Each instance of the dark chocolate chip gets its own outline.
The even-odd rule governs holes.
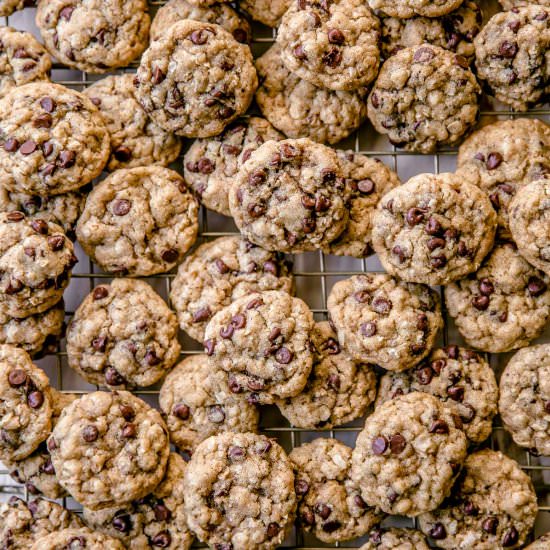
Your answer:
[[[373,453],[376,455],[381,455],[387,450],[388,446],[388,441],[384,436],[381,436],[374,438],[371,445]]]
[[[97,428],[96,427],[92,425],[87,425],[89,426],[84,427],[82,431],[82,437],[85,441],[89,443],[93,442],[97,440],[99,436],[99,432]]]

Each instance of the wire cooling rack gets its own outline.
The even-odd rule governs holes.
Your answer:
[[[317,252],[294,256],[294,271],[298,295],[309,304],[318,320],[326,319],[326,305],[328,293],[335,282],[349,276],[367,271],[383,271],[376,257],[360,260],[325,255]],[[368,123],[337,146],[379,158],[400,175],[402,182],[421,172],[437,173],[455,170],[456,150],[442,150],[433,155],[422,155],[396,150],[385,137],[378,135]],[[515,459],[532,479],[539,498],[539,510],[534,535],[538,536],[550,530],[550,458],[536,457],[515,445],[508,434],[503,430],[497,417],[491,436],[484,445],[503,452]],[[261,431],[277,438],[287,451],[316,437],[335,437],[352,447],[363,423],[362,419],[345,426],[323,431],[315,431],[292,428],[273,406],[262,410]],[[65,295],[67,322],[83,299],[95,286],[111,278],[96,267],[77,245],[76,250],[79,261]],[[97,389],[81,380],[67,365],[65,346],[62,341],[56,353],[37,362],[47,372],[53,386],[63,392],[83,393]],[[231,220],[201,207],[199,237],[197,245],[221,236],[237,233]],[[522,116],[550,120],[550,109],[546,107],[524,113],[515,113],[484,96],[482,105],[480,126],[501,119]],[[54,63],[52,80],[80,91],[101,77],[67,69]],[[355,548],[361,545],[362,539],[334,545],[324,545],[311,536],[295,530],[283,546],[296,549],[318,549],[330,547]],[[13,481],[0,463],[0,500],[15,494],[27,500],[33,498],[26,488]],[[3,23],[39,36],[34,23],[34,10],[28,9],[4,19]],[[256,57],[265,51],[274,40],[275,31],[259,25],[253,25],[253,51]],[[445,328],[440,335],[438,345],[450,343],[464,344],[444,306]],[[145,280],[168,301],[174,273],[155,276]],[[200,345],[181,333],[182,356],[203,351]],[[487,355],[498,377],[511,354]],[[158,386],[134,392],[153,405],[158,405]],[[486,18],[499,9],[495,0],[480,1]],[[384,524],[406,526],[415,526],[414,521],[393,517],[385,520]],[[166,1],[150,0],[151,16]],[[70,498],[62,499],[65,506],[78,511],[78,504]],[[550,326],[537,342],[550,342]],[[118,73],[135,72],[136,63]],[[182,163],[180,158],[173,167],[182,172]]]

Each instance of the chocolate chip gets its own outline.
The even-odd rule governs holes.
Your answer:
[[[273,522],[268,525],[266,532],[268,538],[272,538],[276,536],[280,531],[280,527],[277,523]]]
[[[414,207],[409,209],[406,214],[406,220],[409,225],[412,226],[418,225],[420,223],[424,220],[425,213],[422,209]]]
[[[47,458],[45,462],[39,468],[41,472],[46,474],[49,475],[55,475],[55,469],[52,463],[51,458]]]
[[[223,119],[226,119],[232,117],[235,113],[235,109],[229,106],[225,105],[226,106],[221,107],[218,112],[220,117]]]
[[[484,295],[480,296],[474,296],[472,299],[472,305],[477,309],[481,311],[487,310],[490,304],[490,300],[488,296],[482,296]]]
[[[366,290],[362,290],[356,291],[353,295],[354,299],[359,303],[368,303],[371,297],[369,291],[365,289]]]
[[[326,520],[331,515],[332,511],[330,507],[324,503],[319,503],[315,505],[315,513],[319,515],[322,519]]]
[[[505,58],[510,58],[510,59],[515,57],[518,51],[518,47],[516,43],[505,40],[500,44],[499,49],[499,55]]]
[[[104,375],[106,383],[111,386],[117,386],[125,384],[125,380],[113,367],[109,366],[104,370]]]
[[[246,325],[246,317],[241,314],[237,314],[232,317],[231,324],[235,329],[241,329],[245,327]]]
[[[51,155],[54,149],[54,148],[53,144],[49,141],[47,141],[42,144],[42,150],[45,157],[47,157]],[[54,167],[55,169],[55,165],[53,165]],[[50,165],[45,165],[48,166]]]
[[[482,278],[479,284],[479,289],[481,294],[485,296],[489,296],[494,293],[494,286],[491,281],[487,278]]]
[[[172,248],[168,248],[170,249],[165,249],[161,254],[161,256],[162,260],[169,263],[173,263],[177,261],[179,257],[179,255],[178,251]]]
[[[256,309],[265,303],[263,301],[260,297],[252,299],[247,305],[246,308],[248,310]]]
[[[331,337],[324,342],[324,343],[322,347],[323,351],[327,351],[329,355],[334,355],[339,354],[341,350],[338,341]]]
[[[121,145],[114,150],[113,153],[116,159],[120,162],[127,162],[131,159],[132,155],[132,153],[131,149],[125,146]]]
[[[230,269],[224,261],[218,258],[214,262],[217,269],[220,274],[224,274],[229,273]]]
[[[367,508],[367,504],[360,495],[355,495],[353,499],[355,505],[359,508],[363,510],[364,510]]]
[[[316,220],[312,218],[306,218],[302,220],[302,229],[305,234],[309,234],[315,231],[316,227]]]
[[[463,401],[464,395],[464,388],[460,386],[452,386],[447,389],[447,394],[452,400],[460,402]]]
[[[431,381],[433,377],[433,369],[429,366],[425,366],[416,370],[416,377],[419,384],[424,385],[428,385]]]
[[[276,340],[281,334],[281,329],[278,327],[274,327],[271,331],[268,337],[269,341],[272,342]]]
[[[466,501],[463,508],[464,510],[465,515],[470,516],[476,516],[479,512],[478,508],[470,501]]]
[[[30,224],[32,229],[36,232],[40,234],[45,235],[48,233],[48,226],[46,222],[44,220],[40,219],[33,219]]]
[[[122,515],[118,515],[113,518],[112,523],[114,529],[122,533],[126,533],[126,534],[130,532],[132,527],[130,516],[126,514]]]
[[[386,315],[392,310],[392,305],[391,301],[385,298],[381,297],[376,297],[372,302],[371,307],[374,311],[382,315]]]
[[[460,419],[461,419],[463,423],[467,424],[471,422],[475,416],[475,409],[470,405],[466,403],[465,403],[461,405],[460,409]]]
[[[360,327],[361,334],[366,337],[371,337],[375,335],[377,331],[377,327],[375,322],[369,322],[365,323],[362,323]]]
[[[343,44],[345,41],[345,37],[342,31],[338,29],[329,29],[327,35],[328,33],[328,39],[330,43],[335,44]]]
[[[221,328],[219,333],[222,338],[225,339],[231,339],[234,333],[235,327],[230,324],[226,326]]]
[[[208,417],[211,422],[219,424],[225,420],[225,414],[222,405],[215,405],[210,407],[209,408],[207,414]]]
[[[305,60],[307,57],[307,55],[302,45],[298,45],[293,49],[293,54],[297,59],[301,60]]]
[[[245,452],[243,448],[238,446],[231,446],[228,451],[228,455],[231,460],[238,461],[243,459],[245,455]]]
[[[19,143],[17,139],[13,138],[8,138],[4,143],[3,147],[6,152],[16,152],[19,147]]]
[[[482,522],[482,529],[486,532],[490,534],[496,534],[497,529],[499,522],[498,518],[494,517],[495,516],[491,516],[487,518]]]
[[[38,409],[43,405],[44,401],[44,395],[41,391],[37,390],[36,391],[32,391],[27,397],[27,402],[30,408],[34,409]]]
[[[447,535],[445,527],[440,523],[435,523],[432,527],[429,532],[429,536],[435,540],[440,540],[445,539]]]
[[[429,429],[430,434],[431,433],[443,434],[447,434],[449,433],[449,429],[448,425],[444,420],[440,419],[437,420],[433,421]]]
[[[158,67],[155,67],[152,72],[152,81],[154,85],[158,85],[159,84],[165,80],[166,76],[162,70]]]
[[[334,68],[338,67],[341,63],[342,59],[342,53],[338,48],[334,47],[331,48],[323,54],[322,59],[323,63],[329,67]]]
[[[503,162],[503,158],[501,154],[498,152],[490,152],[487,157],[486,166],[488,170],[493,170],[499,167],[502,162]]]
[[[37,145],[35,141],[31,140],[26,140],[21,146],[19,150],[20,153],[24,155],[29,155],[33,153],[37,149]]]
[[[12,279],[9,283],[4,292],[8,295],[12,295],[16,294],[22,290],[23,288],[23,283],[20,281],[16,279]]]
[[[315,211],[318,212],[323,212],[329,209],[332,203],[331,200],[326,197],[322,196],[318,196],[315,202]]]
[[[121,405],[120,407],[120,411],[123,417],[126,421],[132,421],[135,417],[135,411],[132,406],[126,405]]]
[[[306,509],[302,511],[301,518],[302,523],[306,525],[311,526],[315,524],[315,519],[314,515],[310,510]]]
[[[93,442],[97,440],[99,436],[99,432],[97,428],[96,427],[92,425],[87,425],[89,426],[84,427],[82,431],[82,437],[85,441],[89,443]]]
[[[176,417],[181,420],[186,420],[189,418],[190,414],[190,408],[186,405],[182,403],[178,403],[173,407],[172,414]]]
[[[67,21],[69,21],[76,7],[72,6],[65,6],[59,13],[59,17],[66,20]]]
[[[121,436],[126,439],[128,439],[135,438],[137,434],[137,429],[135,424],[133,423],[128,423],[123,426],[121,433]]]
[[[339,391],[341,387],[341,380],[339,376],[335,374],[331,374],[328,378],[328,386],[334,390]]]
[[[189,39],[196,45],[204,45],[208,40],[208,32],[203,29],[199,29],[194,31],[189,35]]]
[[[124,199],[120,199],[116,201],[115,200],[113,207],[113,213],[117,216],[124,216],[128,214],[131,208],[131,204],[133,204],[128,200]]]
[[[400,434],[395,434],[391,436],[389,442],[391,453],[396,455],[401,453],[405,449],[406,445],[406,441],[404,437]]]
[[[155,515],[155,519],[158,521],[168,521],[170,520],[172,515],[170,510],[163,504],[159,503],[154,506],[153,510]]]
[[[204,341],[203,345],[204,345],[205,352],[206,352],[208,356],[212,356],[213,355],[216,343],[215,339],[209,339]]]
[[[265,205],[261,204],[254,203],[249,205],[248,204],[247,210],[248,214],[253,218],[257,218],[261,216],[265,213],[267,209]]]
[[[24,254],[34,260],[36,256],[36,252],[35,248],[29,247],[24,247]]]
[[[508,530],[506,531],[502,539],[502,544],[504,547],[513,546],[518,542],[519,535],[515,527],[513,526]]]
[[[18,369],[14,369],[9,372],[8,377],[8,381],[11,387],[19,387],[23,385],[27,380],[27,376],[24,370]]]
[[[439,254],[441,255],[431,257],[430,262],[433,268],[440,269],[444,267],[447,263],[447,259],[444,254]]]
[[[281,364],[288,364],[292,361],[293,357],[294,356],[292,352],[285,347],[281,347],[276,351],[275,356],[276,361]]]
[[[331,520],[333,521],[329,521],[322,524],[322,529],[324,532],[331,533],[339,529],[342,525],[340,521],[336,520]]]
[[[53,119],[51,115],[47,113],[43,113],[39,115],[33,120],[33,126],[36,128],[51,128],[53,121]]]
[[[427,332],[429,328],[428,318],[426,314],[422,313],[417,315],[417,319],[416,328],[421,331],[423,332]]]
[[[425,47],[419,47],[415,52],[413,58],[414,62],[424,63],[429,61],[434,58],[434,53],[431,48]]]
[[[167,531],[162,531],[154,536],[151,541],[153,546],[163,548],[167,548],[171,545],[172,539],[170,533]]]
[[[433,237],[429,239],[428,240],[426,244],[429,251],[433,251],[439,248],[445,248],[446,244],[446,243],[445,239],[438,237]]]
[[[442,227],[439,221],[433,217],[430,217],[427,222],[425,228],[426,233],[430,235],[436,236],[441,234],[442,230]]]
[[[249,40],[248,33],[245,29],[240,28],[236,28],[238,29],[233,30],[233,37],[239,42],[244,44],[248,43]]]
[[[263,265],[263,271],[269,273],[270,273],[275,276],[278,276],[278,268],[275,262],[267,260]]]
[[[371,445],[373,453],[376,455],[381,455],[385,452],[388,447],[388,443],[387,439],[383,436],[379,436],[379,437],[374,438]]]
[[[47,441],[47,444],[46,444],[48,451],[52,452],[53,451],[57,449],[58,447],[57,443],[53,437],[52,435]]]
[[[543,280],[535,276],[531,276],[528,281],[527,289],[530,295],[534,297],[537,297],[543,294],[547,289],[547,285]]]
[[[65,244],[65,237],[61,235],[55,235],[48,237],[47,241],[50,249],[55,252],[58,251],[62,250]]]
[[[100,352],[104,352],[106,348],[107,341],[108,341],[107,337],[103,336],[101,336],[92,340],[92,345],[93,349]]]
[[[93,298],[95,301],[106,298],[108,295],[108,291],[106,287],[102,286],[97,286],[94,290],[92,294]]]

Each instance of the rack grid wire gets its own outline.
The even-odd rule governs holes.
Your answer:
[[[360,260],[325,255],[319,251],[294,257],[294,271],[298,296],[308,302],[317,320],[327,319],[326,303],[330,287],[338,280],[368,271],[373,272],[384,271],[375,256]],[[421,155],[396,149],[384,137],[377,135],[368,122],[337,147],[381,159],[405,181],[415,174],[431,171],[435,173],[454,170],[456,150],[444,149],[432,155]],[[496,418],[490,438],[481,446],[499,450],[518,461],[525,472],[531,477],[539,498],[539,512],[533,536],[538,536],[550,530],[550,458],[536,457],[516,446]],[[352,446],[364,420],[360,419],[347,425],[329,430],[311,430],[294,428],[271,406],[262,412],[260,431],[276,437],[287,451],[316,437],[334,437]],[[74,271],[72,281],[65,293],[67,322],[71,317],[74,310],[97,283],[111,279],[111,275],[101,272],[77,245],[76,251],[80,261]],[[56,353],[37,361],[50,377],[53,386],[63,392],[81,394],[98,389],[83,382],[67,365],[65,348],[63,340],[58,346]],[[231,220],[207,210],[201,206],[198,244],[223,236],[238,233]],[[548,105],[522,113],[515,112],[484,96],[481,110],[480,125],[499,119],[524,116],[540,118],[550,122],[550,109]],[[327,548],[358,548],[364,539],[331,545],[323,543],[295,528],[283,547],[297,550],[321,550]],[[52,74],[53,81],[81,91],[98,79],[105,77],[72,70],[54,63]],[[28,501],[34,497],[27,488],[13,481],[0,462],[0,500],[16,494]],[[274,41],[277,31],[254,23],[252,45],[254,57],[261,55]],[[3,18],[3,24],[31,32],[39,37],[34,22],[34,8]],[[439,346],[451,343],[464,344],[451,319],[447,316],[443,292],[439,289],[442,302],[445,327],[440,336]],[[174,272],[145,278],[168,302]],[[182,356],[199,353],[202,347],[181,332]],[[511,354],[486,355],[498,377]],[[151,388],[133,392],[153,405],[158,405],[158,385]],[[486,19],[500,8],[495,0],[479,0]],[[416,527],[415,520],[391,517],[382,524]],[[69,509],[80,512],[79,504],[68,497],[60,500]],[[167,0],[149,0],[151,17]],[[136,61],[128,67],[112,73],[135,72],[137,65]],[[550,326],[537,342],[550,342]],[[181,171],[182,163],[181,157],[172,167]],[[184,151],[190,144],[189,140],[184,145]]]

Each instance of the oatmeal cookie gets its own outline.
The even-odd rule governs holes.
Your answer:
[[[395,17],[406,19],[419,15],[427,17],[438,17],[449,13],[457,8],[462,4],[463,0],[368,0],[370,7],[374,10],[379,10],[385,14]]]
[[[359,550],[430,550],[425,537],[421,532],[414,529],[386,528],[375,528],[369,533],[368,542],[361,546]]]
[[[29,550],[68,550],[85,548],[88,550],[124,550],[124,546],[117,540],[113,538],[97,532],[86,529],[67,529],[56,531],[38,539]]]
[[[34,7],[37,0],[0,0],[0,17],[7,17],[16,11],[24,9],[26,7]]]

